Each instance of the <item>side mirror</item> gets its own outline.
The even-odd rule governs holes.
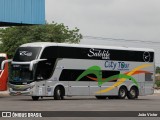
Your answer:
[[[12,59],[10,59],[2,61],[1,66],[1,70],[4,70],[4,66],[7,62],[8,63],[12,61]]]
[[[39,59],[31,61],[29,69],[31,72],[33,68],[33,65],[41,61],[44,61],[48,59]]]

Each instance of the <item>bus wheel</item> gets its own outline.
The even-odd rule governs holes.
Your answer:
[[[59,100],[64,99],[63,93],[62,89],[58,86],[57,86],[54,91],[54,98],[55,100]]]
[[[121,99],[125,99],[125,98],[127,95],[127,89],[124,87],[120,87],[118,94],[118,98]]]
[[[94,96],[98,99],[106,99],[108,97],[104,96]]]
[[[37,101],[39,98],[39,96],[32,96],[32,100],[35,101]]]
[[[129,90],[127,95],[128,99],[134,99],[138,98],[139,92],[138,94],[138,89],[136,87],[132,87],[130,90],[130,92]]]

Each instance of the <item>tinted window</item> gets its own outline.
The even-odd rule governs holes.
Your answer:
[[[9,76],[10,74],[9,78],[9,82],[12,84],[22,85],[23,84],[31,84],[29,83],[33,82],[33,71],[29,71],[29,65],[11,65],[10,73]]]
[[[18,61],[25,62],[35,60],[38,56],[40,52],[41,48],[42,47],[21,47],[19,48],[18,48],[13,59],[13,61]]]
[[[85,71],[83,70],[68,69],[63,69],[59,79],[61,81],[74,81]],[[102,78],[105,79],[114,75],[116,75],[120,73],[119,71],[102,71]],[[92,78],[95,79],[96,79],[96,76],[94,74],[90,74],[86,76],[85,76],[81,79],[79,80],[82,81],[93,81]],[[111,80],[114,81],[118,81],[116,80]]]
[[[153,73],[146,73],[145,76],[145,81],[153,81]]]
[[[53,58],[57,58],[58,57],[57,54],[58,54],[57,47],[56,46],[52,46],[50,47],[46,47],[43,51],[41,56],[41,60],[42,59],[48,58],[47,59]]]
[[[107,49],[91,48],[86,48],[72,47],[68,47],[58,46],[58,54],[59,58],[68,58],[85,59],[95,59],[100,60],[104,59],[108,60],[125,61],[129,61],[146,62],[153,62],[154,58],[154,53],[152,52],[139,51],[123,50]],[[144,59],[144,55],[146,55],[148,59]]]
[[[54,66],[56,59],[52,58],[54,59],[47,59],[46,61],[42,61],[37,64],[37,66],[35,76],[36,78],[34,79],[39,80],[45,80],[50,78],[54,70]]]
[[[47,59],[47,60],[40,62],[37,64],[36,73],[35,77],[37,77],[34,79],[39,80],[44,80],[49,79],[52,75],[54,71],[54,68],[57,57],[57,47],[55,46],[49,46],[51,47],[46,47],[43,51],[41,57],[41,59]]]

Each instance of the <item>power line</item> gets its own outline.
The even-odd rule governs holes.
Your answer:
[[[91,39],[102,40],[111,40],[109,41],[113,40],[120,41],[135,42],[139,42],[148,43],[160,44],[160,42],[151,41],[137,40],[121,39],[113,38],[100,37],[94,36],[83,36],[83,38]]]

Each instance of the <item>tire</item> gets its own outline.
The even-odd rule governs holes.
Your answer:
[[[128,99],[134,99],[138,98],[139,93],[137,88],[136,87],[132,87],[130,90],[130,92],[129,90],[127,95]]]
[[[32,96],[32,100],[34,101],[38,101],[39,100],[39,96]]]
[[[118,94],[118,98],[121,99],[125,99],[125,98],[127,95],[127,89],[124,87],[120,87]]]
[[[104,96],[94,96],[98,99],[106,99],[108,97]]]
[[[60,100],[64,99],[63,91],[62,90],[60,87],[56,87],[54,91],[54,99],[56,100]]]

